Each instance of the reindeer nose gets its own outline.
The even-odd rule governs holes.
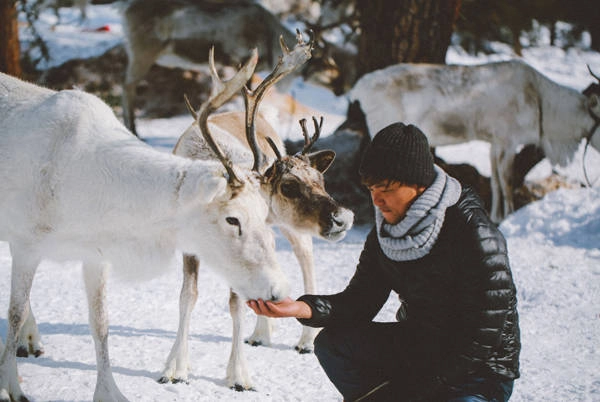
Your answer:
[[[278,283],[271,287],[269,300],[275,302],[285,299],[289,294],[289,284],[286,279],[282,277],[282,282]]]
[[[353,218],[353,214],[351,211],[343,208],[337,210],[331,214],[331,220],[336,226],[341,227],[350,228],[352,224]]]
[[[337,218],[335,214],[332,214],[332,221],[338,226],[342,226],[344,222],[338,218]]]
[[[277,289],[272,289],[271,294],[271,298],[270,296],[269,301],[276,302],[281,300],[285,297],[283,293],[276,290]]]

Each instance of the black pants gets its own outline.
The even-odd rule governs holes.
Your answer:
[[[410,369],[401,356],[406,356],[407,341],[401,323],[369,323],[358,327],[336,328],[326,328],[321,331],[315,340],[315,354],[328,377],[347,401],[352,401],[363,395],[381,383],[400,377]]]
[[[342,395],[345,401],[353,401],[386,382],[390,382],[366,400],[383,401],[450,400],[459,396],[463,387],[467,396],[479,391],[466,386],[452,389],[457,393],[451,392],[447,395],[443,388],[435,388],[431,373],[433,372],[431,367],[419,366],[409,363],[412,359],[402,359],[414,353],[414,346],[418,340],[407,338],[402,323],[373,323],[361,326],[342,328],[324,328],[315,339],[315,353],[326,374]],[[512,381],[503,382],[493,379],[485,379],[485,396],[491,388],[493,394],[496,387],[501,394],[509,384],[512,392]],[[480,400],[508,400],[510,393],[504,398],[496,396]],[[427,362],[428,356],[423,356],[423,360]]]

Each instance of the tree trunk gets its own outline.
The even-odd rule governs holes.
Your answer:
[[[550,46],[555,46],[557,37],[557,27],[556,25],[557,21],[552,21],[549,23],[550,35]]]
[[[20,54],[20,49],[18,33],[18,28],[16,2],[15,0],[0,0],[0,71],[17,77],[21,77]]]
[[[444,63],[446,54],[460,6],[461,0],[396,0],[392,2],[385,0],[357,0],[357,9],[359,13],[361,32],[358,53],[358,74],[361,76],[371,71],[402,62]]]

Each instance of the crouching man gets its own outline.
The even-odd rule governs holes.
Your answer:
[[[253,299],[247,303],[257,314],[273,317],[296,317],[304,325],[324,328],[315,340],[315,353],[326,374],[347,401],[509,401],[514,380],[519,377],[520,342],[516,295],[504,237],[488,216],[480,199],[473,190],[461,187],[460,183],[434,164],[425,135],[415,126],[396,123],[380,130],[364,153],[360,169],[362,181],[370,191],[375,209],[375,226],[367,237],[356,271],[345,290],[334,295],[303,295],[296,301],[288,299],[278,303]],[[396,316],[398,322],[384,323],[372,321],[387,300],[391,290],[397,293],[401,304]]]

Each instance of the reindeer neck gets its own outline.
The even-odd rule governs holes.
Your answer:
[[[211,173],[216,169],[214,162],[192,161],[155,150],[135,139],[127,139],[116,144],[99,144],[91,155],[94,160],[81,160],[81,166],[71,166],[73,174],[68,174],[73,190],[69,192],[74,198],[66,205],[77,204],[80,197],[91,197],[87,202],[79,202],[80,205],[87,206],[90,210],[78,210],[73,213],[73,220],[77,220],[76,214],[81,214],[81,221],[93,219],[99,227],[110,227],[117,228],[122,226],[137,225],[141,231],[146,230],[153,231],[154,227],[167,228],[174,219],[193,200],[195,193],[200,191],[203,180],[210,178]],[[94,165],[93,170],[86,172],[86,164]],[[87,174],[80,175],[76,172],[82,171]]]
[[[565,163],[569,161],[582,139],[588,135],[595,123],[587,107],[587,99],[584,95],[573,89],[558,84],[542,76],[539,80],[540,96],[540,140],[547,155],[553,163]]]

